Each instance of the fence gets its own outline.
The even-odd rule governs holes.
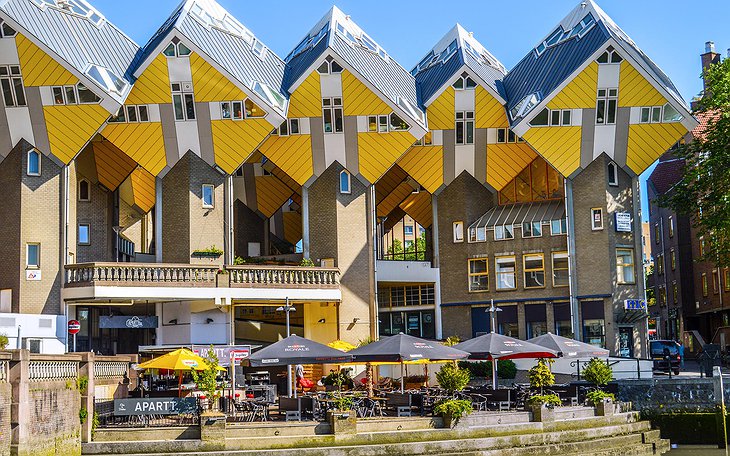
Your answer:
[[[94,408],[98,422],[97,428],[112,428],[127,427],[131,428],[148,427],[168,427],[198,425],[200,421],[201,405],[199,399],[196,399],[196,406],[192,408],[191,412],[174,415],[153,414],[137,415],[115,415],[114,400],[106,399],[95,399]]]
[[[94,374],[95,378],[106,378],[123,377],[127,376],[129,366],[129,362],[94,362]]]
[[[28,378],[30,382],[58,381],[76,379],[78,378],[79,368],[79,362],[71,361],[31,361],[28,364]]]

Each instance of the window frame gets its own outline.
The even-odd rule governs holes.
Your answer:
[[[495,225],[493,231],[494,237],[494,241],[499,241],[514,240],[514,225],[506,224],[504,225]],[[502,236],[498,236],[498,232],[503,233]],[[510,233],[510,236],[506,236],[506,233]],[[499,227],[502,230],[498,230]],[[477,242],[478,240],[478,234],[477,236]],[[486,242],[486,237],[485,240]]]
[[[11,64],[9,65],[0,65],[0,71],[4,69],[6,74],[0,75],[0,85],[2,89],[4,102],[6,107],[23,107],[28,106],[28,104],[22,73],[20,66]],[[17,72],[13,71],[17,68]]]
[[[90,224],[88,223],[78,223],[77,230],[77,244],[80,246],[87,246],[91,244],[91,237]],[[81,235],[82,227],[85,227],[86,231],[87,240],[84,242],[81,241]]]
[[[527,222],[522,222],[522,238],[537,238],[542,237],[543,233],[542,226],[542,221],[531,221]],[[535,227],[538,227],[539,234],[535,235]],[[526,226],[529,227],[529,231],[525,229]],[[526,235],[526,232],[529,232],[529,235]]]
[[[473,145],[475,137],[475,111],[455,111],[455,145]],[[459,131],[461,131],[461,140],[459,140]]]
[[[523,254],[523,275],[524,285],[523,285],[525,289],[539,289],[546,288],[545,273],[545,257],[544,253],[530,253],[528,254]],[[542,272],[542,280],[543,284],[536,286],[528,286],[528,273],[539,273]],[[531,260],[532,259],[540,258],[542,266],[539,268],[527,268],[527,263],[529,256]],[[537,282],[537,279],[534,280]]]
[[[78,185],[78,201],[83,202],[87,202],[91,201],[91,185],[90,183],[87,179],[83,178],[79,180]],[[87,192],[86,198],[82,198],[82,184],[86,184],[87,188],[86,194]]]
[[[668,218],[668,234],[670,238],[674,237],[674,219],[672,215],[669,215]]]
[[[202,208],[207,209],[215,209],[215,185],[211,184],[201,184],[201,202]],[[206,190],[210,190],[210,203],[206,203]]]
[[[709,293],[709,287],[707,279],[707,275],[705,272],[701,273],[701,279],[702,293],[703,297],[708,297]]]
[[[517,276],[516,257],[515,255],[502,255],[498,256],[495,256],[495,291],[510,291],[517,290],[518,286]],[[502,275],[511,275],[513,279],[514,285],[512,288],[504,288],[500,287],[501,279]],[[505,259],[511,259],[513,266],[513,271],[509,272],[500,272],[500,261]]]
[[[343,97],[324,97],[322,100],[322,110],[323,130],[324,134],[344,134],[344,118]],[[327,124],[326,120],[328,116],[330,117],[331,131],[327,131]],[[339,130],[338,127],[338,117],[339,119]],[[335,100],[339,100],[338,104]]]
[[[568,251],[559,251],[557,252],[551,252],[552,283],[553,287],[554,288],[570,287],[570,259]],[[557,284],[555,278],[556,280],[556,271],[568,271],[568,276],[567,280],[565,284]],[[556,268],[555,263],[556,258],[561,259],[566,259],[567,267]]]
[[[591,208],[591,225],[592,231],[601,231],[604,229],[604,225],[603,208],[598,207],[596,208]],[[599,215],[597,220],[596,215]]]
[[[42,175],[42,154],[36,149],[29,149],[26,155],[26,175],[33,177],[38,177]],[[37,160],[37,171],[31,171],[31,159],[30,161],[31,153],[38,157]]]
[[[637,275],[635,257],[635,252],[633,248],[623,247],[617,247],[615,252],[616,262],[617,284],[626,285],[632,285],[636,284],[636,277]],[[630,267],[632,272],[631,280],[626,280],[625,269]],[[630,263],[619,262],[619,258],[623,258],[627,257],[631,259]],[[627,254],[629,255],[618,255],[621,253]],[[620,274],[619,271],[623,271]]]
[[[567,218],[562,218],[564,219],[550,220],[550,230],[551,236],[554,236],[567,235]],[[559,225],[560,231],[557,231],[553,228],[555,228],[555,223],[559,223]]]
[[[676,255],[675,250],[676,249],[672,248],[670,250],[670,267],[672,271],[676,270]]]
[[[607,180],[609,186],[619,186],[618,165],[612,161],[607,164]],[[611,173],[613,173],[613,180],[611,177]]]
[[[453,243],[464,243],[464,221],[452,221],[452,227]],[[457,235],[460,234],[460,236]]]
[[[352,194],[352,176],[350,172],[346,170],[342,170],[339,175],[338,185],[340,194]],[[346,176],[346,181],[343,181],[343,176]],[[346,186],[343,186],[343,183],[346,183]]]
[[[37,270],[41,268],[41,243],[37,242],[27,242],[26,245],[26,259],[25,257],[26,269]],[[36,264],[30,264],[30,250],[31,246],[37,247],[37,259]]]
[[[176,122],[192,121],[197,120],[197,109],[195,105],[196,104],[192,82],[186,81],[179,81],[170,83],[173,108],[173,113]],[[180,103],[181,116],[178,116],[177,108],[176,106],[178,98]],[[192,108],[192,117],[188,109],[188,104],[190,101]],[[189,84],[190,90],[185,90],[186,84]],[[179,87],[176,90],[175,86]]]
[[[618,111],[618,88],[616,87],[597,88],[596,107],[596,116],[595,121],[596,125],[615,125]],[[599,116],[602,112],[603,116],[601,121]],[[615,91],[615,95],[611,95],[611,91]],[[610,121],[611,114],[613,119]]]
[[[479,293],[488,292],[490,288],[489,273],[489,257],[482,257],[468,258],[467,262],[468,284],[468,289],[469,293]],[[486,288],[482,289],[472,289],[472,277],[486,277]],[[484,272],[472,272],[472,264],[477,262],[484,262]]]

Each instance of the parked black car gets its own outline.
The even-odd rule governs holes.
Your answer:
[[[679,374],[681,361],[680,352],[680,345],[676,342],[672,340],[654,340],[650,342],[650,349],[651,357],[653,360],[653,369],[657,371],[669,372],[670,368],[675,375]]]

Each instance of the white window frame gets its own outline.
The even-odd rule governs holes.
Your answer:
[[[91,237],[90,224],[88,223],[80,223],[78,224],[77,233],[77,241],[78,245],[83,246],[87,246],[91,244]],[[81,239],[81,231],[82,227],[86,227],[87,238],[86,242],[82,242]]]
[[[596,125],[615,125],[618,112],[618,88],[614,87],[597,88],[596,109]],[[609,115],[613,110],[613,121],[609,121]],[[599,113],[603,112],[603,120],[599,122]],[[599,108],[603,102],[603,109]]]
[[[457,111],[455,114],[455,143],[458,145],[473,145],[475,137],[475,111]],[[461,128],[462,132],[462,138],[461,143],[458,139],[458,132]],[[471,131],[471,139],[469,139],[469,131]]]
[[[0,83],[2,86],[3,97],[6,107],[27,106],[27,99],[21,69],[19,65],[0,65],[0,70],[4,70],[5,74],[0,76]],[[7,88],[8,94],[6,95],[5,91]],[[19,81],[20,86],[16,86]]]
[[[542,237],[542,221],[530,221],[528,222],[522,222],[522,238],[535,238]],[[529,226],[529,235],[525,235],[528,230],[525,230],[525,226]],[[538,227],[539,233],[538,235],[535,235],[535,227]]]
[[[78,185],[78,201],[85,202],[89,202],[91,199],[91,185],[90,183],[87,179],[83,178],[79,180]],[[87,198],[82,198],[82,194],[81,189],[82,183],[85,183],[87,186]]]
[[[326,97],[322,99],[322,107],[323,115],[322,117],[324,134],[344,134],[344,114],[342,97]],[[327,112],[329,114],[331,123],[331,131],[326,131],[326,124],[325,120],[327,116]],[[336,120],[338,116],[342,120],[338,131],[338,129]]]
[[[551,236],[567,235],[567,220],[565,219],[560,219],[558,220],[551,220],[550,223],[550,228]],[[560,230],[559,232],[554,229],[555,227],[554,223],[557,223],[555,222],[559,223]],[[563,226],[565,229],[565,231],[563,231]]]
[[[196,120],[197,118],[197,114],[195,104],[195,99],[193,91],[193,86],[192,82],[181,82],[171,82],[171,92],[172,96],[173,112],[176,122]],[[176,99],[180,100],[182,115],[180,118],[175,108]],[[187,108],[188,98],[192,102],[193,112],[191,117],[189,114]]]
[[[201,189],[201,199],[202,207],[206,209],[213,209],[215,206],[215,186],[212,184],[202,184]],[[206,203],[206,190],[210,190],[211,201],[210,203]]]
[[[342,170],[339,175],[338,186],[341,194],[351,194],[352,188],[352,177],[350,172],[346,170]],[[346,176],[346,181],[343,181],[343,176]],[[342,185],[346,182],[345,186]]]
[[[26,157],[26,173],[28,176],[32,176],[36,177],[41,176],[42,172],[42,154],[36,149],[32,149],[27,152]],[[37,163],[38,161],[38,168],[37,172],[32,172],[30,168],[31,161],[30,160],[31,154],[35,154],[38,158]]]
[[[591,225],[592,231],[599,231],[604,229],[604,224],[603,209],[599,207],[595,208],[591,208]],[[595,216],[598,215],[598,218]]]
[[[30,242],[26,244],[26,269],[40,269],[41,265],[41,244],[37,242]],[[38,250],[37,253],[37,264],[30,264],[30,250],[31,246],[36,246]]]
[[[636,275],[637,275],[635,258],[634,257],[634,249],[625,247],[617,247],[616,250],[616,259],[617,281],[618,284],[634,285],[636,282]],[[628,252],[631,254],[628,256],[631,260],[631,263],[619,263],[619,254],[621,252],[623,253]],[[625,275],[625,269],[631,267],[632,275],[629,281]]]
[[[494,241],[514,240],[514,225],[507,224],[503,225],[496,225],[494,228]],[[508,233],[511,235],[507,236],[507,234]]]
[[[495,291],[507,291],[516,290],[518,287],[517,276],[516,257],[513,255],[507,255],[503,256],[495,256]],[[510,260],[513,264],[513,270],[510,272],[500,272],[500,260],[506,260],[504,259]],[[510,288],[504,287],[501,286],[501,275],[511,275],[513,279],[514,286]]]
[[[570,270],[569,255],[567,251],[562,251],[560,252],[551,252],[552,283],[554,288],[568,287],[570,280]],[[556,284],[556,271],[568,271],[568,276],[567,283],[563,284]],[[564,268],[556,269],[555,264],[555,259],[564,259],[568,262],[568,267]]]
[[[619,186],[619,172],[618,165],[612,161],[608,163],[608,167],[607,178],[609,186]],[[613,179],[611,179],[611,171],[613,171]]]
[[[9,38],[14,37],[17,35],[17,31],[9,25],[4,21],[0,21],[0,37],[5,38]]]
[[[452,223],[453,243],[464,243],[464,221],[456,221]]]

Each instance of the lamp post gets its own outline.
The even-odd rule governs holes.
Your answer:
[[[281,312],[285,312],[286,320],[286,332],[288,338],[290,335],[290,312],[295,312],[296,308],[290,304],[288,296],[285,301],[285,305],[277,308],[276,311]],[[287,365],[287,393],[288,397],[292,397],[292,384],[291,369],[291,365]],[[296,398],[296,388],[294,392]]]
[[[496,313],[502,311],[502,309],[494,306],[494,299],[491,299],[490,307],[485,310],[485,311],[490,313],[490,328],[492,333],[496,333],[495,329],[496,327]],[[497,359],[492,355],[492,386],[495,391],[497,387]]]

